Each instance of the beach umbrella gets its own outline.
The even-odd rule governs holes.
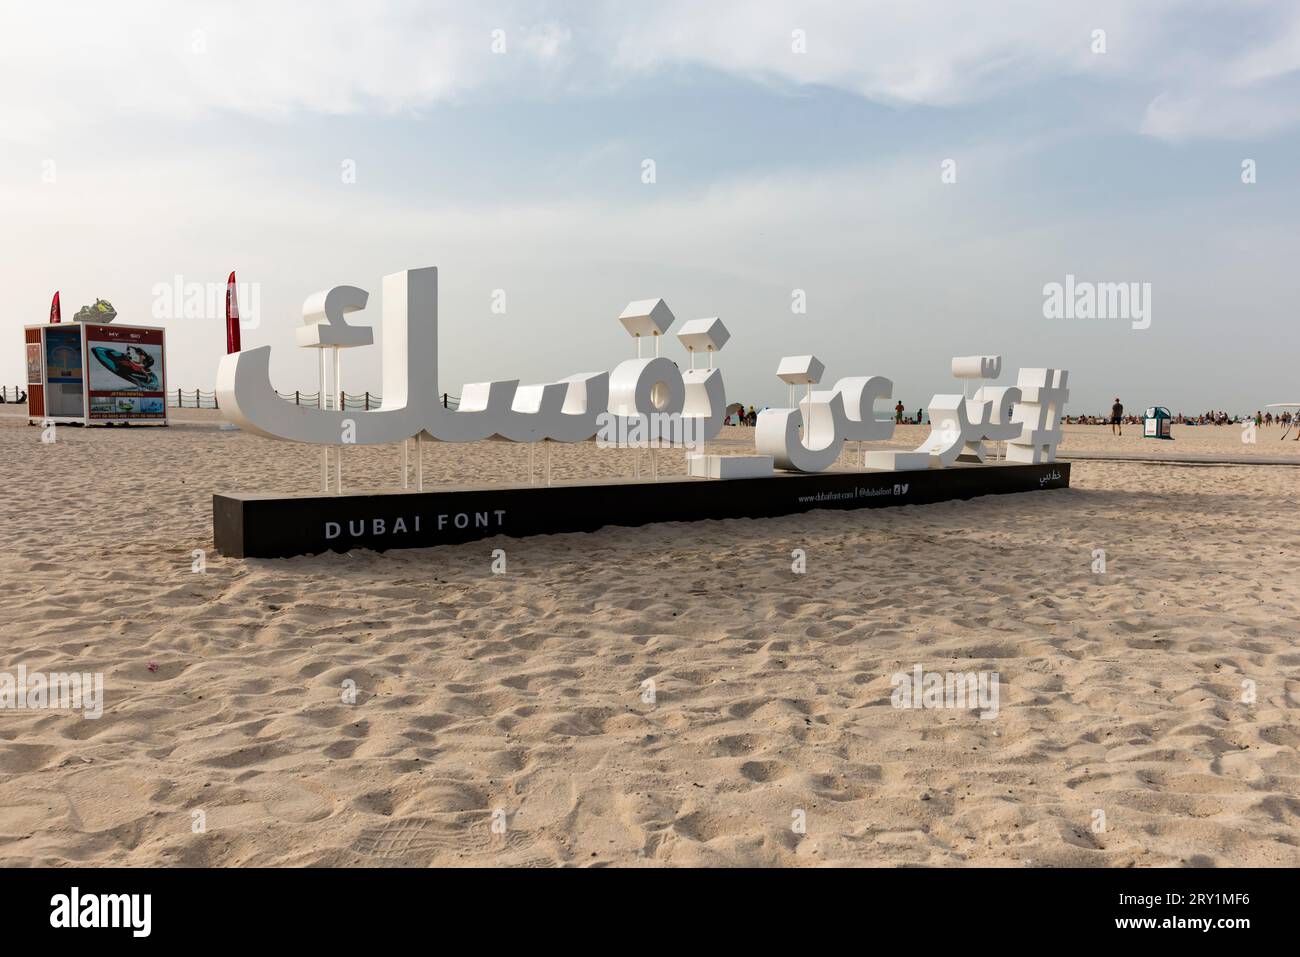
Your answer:
[[[743,403],[732,403],[726,407],[725,414],[736,414],[744,411],[744,407]]]
[[[229,275],[226,294],[226,325],[227,353],[231,354],[241,351],[238,307],[236,285],[236,275],[233,270]]]
[[[53,297],[50,309],[50,315],[49,319],[50,323],[61,323],[61,313],[60,296],[59,291],[56,291]]]

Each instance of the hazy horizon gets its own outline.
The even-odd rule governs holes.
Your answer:
[[[0,385],[24,380],[21,325],[45,322],[53,292],[60,289],[64,320],[98,296],[112,301],[121,321],[167,328],[169,388],[211,389],[225,337],[221,313],[158,318],[159,288],[200,282],[221,289],[230,270],[257,289],[258,323],[243,332],[244,346],[273,345],[272,378],[279,390],[316,389],[314,359],[292,345],[305,297],[336,284],[368,288],[371,305],[351,321],[378,326],[385,273],[439,266],[442,389],[497,377],[533,382],[612,367],[636,349],[615,318],[629,300],[663,297],[679,320],[720,315],[733,337],[718,357],[731,401],[781,406],[787,390],[773,373],[782,355],[814,353],[826,364],[826,384],[846,375],[886,374],[911,414],[935,393],[961,391],[947,371],[952,355],[1001,353],[1006,384],[1023,365],[1070,369],[1070,414],[1100,414],[1118,394],[1131,412],[1157,403],[1192,415],[1212,408],[1241,413],[1300,398],[1287,302],[1294,300],[1300,161],[1300,8],[1281,3],[1005,3],[980,8],[964,3],[529,4],[67,4],[13,8],[0,41],[0,200],[6,213],[0,248],[14,304],[1,326]],[[1075,281],[1150,289],[1147,318],[1047,318],[1044,287]],[[379,391],[377,346],[344,357],[346,389]],[[663,353],[685,365],[686,353],[670,338]]]

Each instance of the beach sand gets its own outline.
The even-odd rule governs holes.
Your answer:
[[[921,506],[648,527],[414,550],[238,562],[212,552],[211,492],[311,488],[318,480],[318,451],[213,428],[214,415],[185,410],[169,430],[61,429],[50,446],[22,418],[0,417],[0,456],[7,478],[0,518],[0,670],[103,672],[106,698],[98,721],[64,710],[0,710],[0,864],[247,865],[1300,865],[1300,536],[1294,520],[1300,471],[1288,466],[1213,466],[1077,461],[1070,490]],[[1175,428],[1176,442],[1111,437],[1107,427],[1069,427],[1062,452],[1115,450],[1300,456],[1276,427],[1243,446],[1239,427]],[[997,672],[999,714],[891,707],[892,674],[925,671]],[[503,442],[426,447],[427,479],[519,480],[528,451]],[[555,450],[556,480],[627,470],[629,457],[585,445]],[[346,483],[351,489],[393,483],[400,458],[391,448],[347,450]],[[752,431],[727,429],[720,450],[745,451]],[[806,551],[807,574],[792,573],[792,550]],[[924,430],[906,426],[896,445],[916,444]],[[494,548],[506,550],[506,573],[492,574]],[[1093,572],[1094,549],[1106,550],[1106,573]],[[206,572],[192,572],[194,549],[206,552]],[[681,474],[680,454],[668,455],[664,473]]]

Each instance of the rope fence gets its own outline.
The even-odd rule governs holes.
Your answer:
[[[219,409],[215,392],[176,389],[167,393],[168,406],[172,408]],[[378,409],[382,403],[382,396],[367,391],[361,394],[343,392],[343,410],[368,410]],[[315,408],[319,406],[320,398],[319,392],[296,391],[277,394],[280,398],[293,404]],[[441,398],[444,407],[454,410],[459,407],[459,397],[444,393]],[[329,409],[335,408],[337,400],[332,394],[325,394],[325,407]]]
[[[167,393],[167,403],[170,408],[218,409],[219,405],[214,391],[176,389]],[[361,393],[343,393],[345,410],[370,410],[379,408],[382,403],[382,396],[368,392]],[[318,406],[319,394],[298,391],[282,393],[277,391],[278,397],[295,404],[314,408]],[[0,385],[0,403],[26,403],[27,389],[21,386],[9,387]],[[444,407],[455,411],[459,408],[460,397],[442,393],[441,400]],[[334,396],[326,394],[326,408],[334,408]],[[1244,421],[1252,416],[1233,416],[1231,422]],[[1105,416],[1096,416],[1098,420],[1109,419]]]
[[[185,409],[219,409],[219,404],[214,391],[178,389],[166,392],[167,407]],[[348,410],[368,410],[378,409],[382,403],[382,396],[368,392],[361,393],[343,393],[343,409]],[[294,404],[316,408],[319,402],[319,392],[310,393],[299,391],[281,393],[277,391],[279,397]],[[20,386],[10,387],[0,385],[0,401],[6,404],[27,402],[27,389]],[[440,397],[444,408],[458,410],[460,397],[445,393]],[[336,399],[331,395],[326,394],[326,408],[334,408]]]

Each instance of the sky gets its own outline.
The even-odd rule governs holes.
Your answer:
[[[370,290],[370,306],[349,321],[379,327],[382,276],[410,267],[439,266],[442,389],[494,378],[538,382],[610,368],[637,351],[616,318],[629,301],[662,296],[680,321],[719,315],[732,337],[718,356],[730,401],[781,406],[787,391],[774,372],[782,356],[813,353],[826,365],[825,386],[846,375],[888,375],[909,411],[960,387],[948,374],[953,355],[1002,354],[1005,385],[1020,366],[1070,369],[1070,413],[1102,413],[1118,395],[1129,409],[1252,411],[1270,402],[1300,401],[1295,303],[1300,246],[1300,3],[1245,0],[841,2],[303,3],[5,3],[0,43],[0,265],[10,306],[0,320],[0,385],[24,379],[20,326],[45,321],[53,292],[60,289],[65,319],[98,296],[112,301],[122,321],[167,328],[169,388],[211,389],[225,343],[221,295],[232,268],[245,292],[243,346],[272,345],[272,380],[281,391],[316,390],[314,357],[293,344],[305,297],[338,284]],[[1133,282],[1146,315],[1050,315],[1045,288]],[[347,392],[380,389],[379,344],[344,356]],[[672,339],[662,352],[685,366],[686,354]]]

